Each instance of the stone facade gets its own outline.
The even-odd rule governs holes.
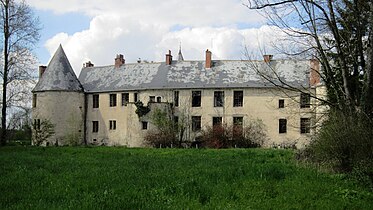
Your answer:
[[[70,74],[74,75],[61,46],[41,77],[38,84],[33,91],[34,96],[33,120],[48,119],[55,127],[55,133],[44,144],[56,144],[63,145],[68,144],[119,145],[131,147],[144,147],[144,137],[148,131],[154,129],[150,116],[156,108],[170,107],[174,116],[187,119],[188,123],[185,140],[193,141],[200,135],[200,131],[194,131],[191,124],[192,118],[200,120],[201,130],[213,125],[215,119],[221,120],[223,124],[231,125],[235,119],[243,120],[243,126],[248,120],[259,119],[264,123],[268,132],[269,140],[263,145],[269,147],[295,145],[300,148],[308,143],[315,130],[312,125],[316,120],[320,108],[311,96],[318,96],[324,93],[320,84],[320,80],[317,76],[320,68],[315,60],[308,60],[296,62],[290,61],[280,61],[272,62],[272,56],[266,56],[264,61],[254,62],[261,68],[271,67],[289,83],[297,85],[308,95],[293,91],[288,91],[266,83],[248,67],[253,64],[240,61],[217,61],[211,60],[211,51],[206,50],[206,62],[195,61],[189,62],[182,59],[173,62],[171,52],[166,55],[166,63],[147,63],[125,64],[123,55],[117,55],[114,66],[96,67],[90,62],[85,65],[78,79],[71,84]],[[141,101],[150,108],[150,112],[141,118],[136,113],[136,101]],[[295,70],[300,70],[300,75],[295,74]],[[59,82],[59,87],[52,86]],[[58,66],[56,62],[64,63]]]

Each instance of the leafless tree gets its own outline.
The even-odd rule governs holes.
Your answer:
[[[2,105],[1,120],[1,145],[5,145],[7,137],[6,127],[7,121],[7,109],[12,106],[16,102],[22,100],[25,91],[19,91],[18,87],[31,79],[31,69],[29,64],[34,60],[31,51],[32,48],[39,38],[39,34],[40,26],[38,18],[35,17],[30,7],[23,1],[20,2],[15,0],[0,0],[0,26],[2,30],[1,37],[2,44],[0,46],[3,53],[1,59],[1,63],[2,67],[0,71],[2,87],[2,94],[1,101]]]
[[[328,97],[326,102],[333,108],[346,111],[358,112],[362,112],[373,118],[373,15],[373,1],[359,0],[253,0],[248,0],[246,6],[252,9],[260,10],[268,19],[269,24],[273,25],[289,36],[288,45],[277,45],[278,49],[283,53],[290,56],[295,56],[312,57],[318,60],[322,66],[321,76],[326,85]],[[282,84],[283,86],[292,89],[286,84]],[[288,48],[289,44],[296,47]]]

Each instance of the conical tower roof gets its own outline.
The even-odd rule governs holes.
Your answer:
[[[77,78],[63,49],[61,45],[60,45],[48,65],[44,73],[33,90],[33,92],[42,91],[83,91],[83,87]]]
[[[181,43],[179,47],[178,57],[178,61],[184,61],[184,60],[181,50]]]

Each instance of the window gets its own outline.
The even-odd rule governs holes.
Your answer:
[[[134,102],[137,102],[138,100],[138,93],[134,93]]]
[[[149,96],[149,102],[155,102],[155,96]]]
[[[116,94],[110,94],[110,107],[115,107],[117,104],[117,99]]]
[[[94,94],[93,97],[93,108],[99,108],[99,95],[98,94]]]
[[[33,94],[33,101],[32,99],[33,108],[35,108],[37,103],[37,94]]]
[[[192,107],[200,107],[201,105],[201,91],[192,91]]]
[[[233,117],[233,135],[234,137],[238,137],[243,135],[243,117]]]
[[[129,102],[129,93],[122,93],[122,106],[127,106],[127,105]]]
[[[223,107],[224,105],[224,91],[214,91],[214,107]]]
[[[174,91],[174,104],[177,108],[179,105],[179,91]]]
[[[287,131],[287,120],[285,119],[279,119],[279,133],[286,133]]]
[[[142,128],[143,130],[147,130],[148,128],[148,122],[144,121],[142,121]]]
[[[236,107],[242,107],[243,105],[243,91],[234,91],[234,97],[233,106]]]
[[[285,99],[281,99],[280,98],[278,107],[280,108],[284,108],[285,107],[284,100]]]
[[[201,116],[192,116],[192,131],[200,131],[201,129]]]
[[[110,120],[109,123],[109,129],[112,130],[116,130],[116,120]]]
[[[35,130],[40,130],[41,126],[41,124],[40,119],[34,119],[34,123],[33,126]]]
[[[216,126],[221,126],[222,124],[222,117],[213,117],[213,127]]]
[[[301,93],[300,100],[300,108],[310,108],[310,94],[305,93]]]
[[[301,118],[300,121],[300,132],[303,133],[310,133],[310,131],[311,123],[310,118]]]
[[[99,122],[97,121],[92,121],[92,131],[93,133],[97,133],[99,129]]]
[[[161,103],[161,97],[157,97],[157,103]]]

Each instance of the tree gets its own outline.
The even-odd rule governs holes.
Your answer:
[[[290,49],[283,45],[277,45],[278,49],[283,53],[290,56],[313,57],[321,62],[322,68],[320,74],[326,85],[328,97],[326,101],[331,108],[340,110],[346,113],[362,112],[371,119],[373,118],[373,31],[373,2],[364,0],[341,0],[337,1],[333,0],[278,0],[274,1],[266,0],[248,0],[247,6],[252,9],[262,10],[268,19],[270,24],[275,26],[287,34],[289,38],[287,41],[288,45],[297,46]]]
[[[35,18],[31,9],[24,1],[19,2],[14,0],[0,0],[0,26],[2,30],[2,35],[1,39],[2,43],[1,48],[3,53],[1,61],[2,61],[2,67],[0,73],[2,81],[2,95],[1,99],[2,104],[1,119],[1,145],[5,145],[7,138],[7,110],[16,100],[21,100],[23,92],[17,92],[17,83],[23,83],[23,82],[31,79],[30,70],[30,63],[34,60],[31,53],[32,48],[39,38],[39,30],[40,30],[38,18]]]

